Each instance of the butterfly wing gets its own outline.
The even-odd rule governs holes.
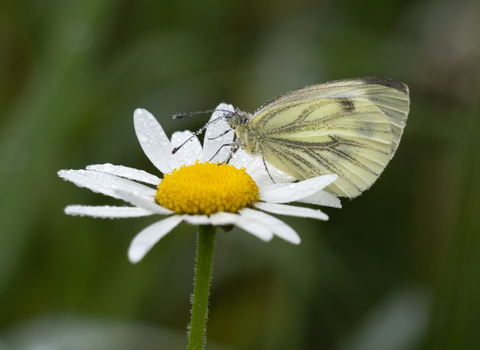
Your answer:
[[[256,147],[269,163],[298,179],[302,180],[325,174],[336,173],[340,177],[326,189],[335,195],[353,198],[360,194],[374,183],[396,151],[405,125],[409,108],[408,88],[403,84],[384,78],[360,78],[315,85],[292,91],[278,97],[260,108],[253,116],[251,124],[248,128],[249,138],[258,140]]]

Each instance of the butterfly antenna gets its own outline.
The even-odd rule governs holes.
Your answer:
[[[224,115],[221,116],[209,121],[202,127],[197,131],[190,137],[180,145],[176,147],[172,150],[172,155],[176,153],[182,147],[196,136],[200,135],[208,126],[219,121],[221,119],[226,117],[225,113]],[[188,114],[182,115],[184,114],[178,114],[173,116],[173,119],[177,119],[181,118],[185,116],[203,113],[209,113],[207,112],[218,111],[231,112],[233,111],[216,109],[214,110],[207,111],[201,112],[193,112]]]
[[[217,111],[226,112],[231,112],[230,110],[218,109],[210,109],[212,110],[198,111],[187,113],[182,113],[176,114],[172,116],[172,119],[180,119],[186,117],[190,117],[194,115],[201,114],[212,113]]]
[[[219,138],[225,135],[234,129],[227,129],[226,131],[221,134],[215,137],[209,138],[207,139],[211,140],[214,140]]]

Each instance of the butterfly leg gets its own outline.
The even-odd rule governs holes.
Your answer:
[[[268,169],[264,156],[262,154],[262,157],[263,163],[268,174],[274,184],[276,183],[273,179]]]
[[[210,161],[212,161],[218,154],[223,147],[228,146],[233,146],[226,160],[221,163],[222,164],[227,162],[232,157],[234,150],[236,150],[238,148],[238,144],[235,142],[231,143],[223,144],[222,147],[221,145],[215,154],[211,157]]]

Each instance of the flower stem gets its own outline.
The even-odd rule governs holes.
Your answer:
[[[191,321],[190,325],[188,346],[188,350],[203,350],[206,342],[206,331],[208,308],[208,301],[211,278],[213,261],[213,254],[216,231],[216,226],[207,225],[207,226],[198,226],[196,265],[195,270],[194,289],[192,301]]]

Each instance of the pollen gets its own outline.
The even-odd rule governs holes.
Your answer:
[[[243,208],[250,206],[259,199],[258,188],[255,182],[246,172],[244,168],[238,169],[231,165],[209,163],[211,162],[200,163],[197,159],[196,164],[189,166],[183,166],[165,175],[157,190],[156,201],[162,206],[179,214],[202,215],[209,215],[219,212],[227,212],[234,213]]]

